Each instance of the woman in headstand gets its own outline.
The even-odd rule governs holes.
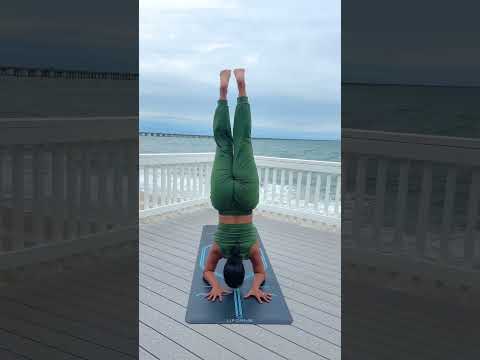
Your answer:
[[[238,96],[234,119],[233,138],[231,131],[229,116],[229,111],[226,98],[228,85],[230,77],[230,70],[223,70],[220,74],[220,96],[213,120],[213,131],[216,144],[216,151],[211,180],[211,201],[213,206],[219,213],[219,222],[217,230],[214,236],[215,240],[208,255],[203,275],[204,279],[211,285],[211,289],[206,297],[212,302],[218,298],[221,302],[224,294],[230,293],[221,287],[215,276],[215,269],[217,264],[222,257],[226,258],[223,274],[226,284],[231,288],[237,288],[241,286],[244,280],[245,272],[242,260],[250,260],[252,264],[254,275],[252,286],[245,298],[252,296],[260,303],[271,301],[271,294],[263,292],[260,288],[265,280],[265,271],[261,257],[259,244],[255,227],[252,222],[252,210],[257,206],[259,198],[259,181],[251,141],[251,120],[250,107],[246,93],[244,69],[235,69],[234,73],[238,87]]]

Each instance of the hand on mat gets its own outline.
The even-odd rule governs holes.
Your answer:
[[[205,296],[209,301],[213,301],[213,302],[218,298],[220,302],[223,301],[223,295],[225,294],[229,294],[230,292],[220,287],[216,288],[213,288],[213,286],[209,293]]]
[[[263,290],[257,289],[251,289],[245,296],[245,298],[247,298],[251,296],[254,296],[261,305],[264,302],[270,302],[271,298],[272,298],[272,294],[261,291]]]

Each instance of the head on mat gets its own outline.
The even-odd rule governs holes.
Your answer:
[[[221,258],[227,258],[223,271],[224,283],[230,288],[237,288],[243,285],[245,274],[244,261],[251,261],[254,274],[251,289],[245,294],[245,298],[253,297],[260,303],[270,302],[271,294],[264,292],[261,287],[265,280],[265,271],[261,257],[256,228],[253,223],[253,217],[252,210],[257,206],[259,198],[259,179],[254,157],[251,139],[251,128],[252,124],[250,106],[246,91],[245,69],[235,69],[233,72],[236,80],[238,91],[237,103],[235,109],[233,133],[230,124],[229,109],[227,101],[228,86],[231,74],[231,70],[221,70],[220,75],[220,94],[213,120],[213,133],[216,146],[215,156],[211,178],[211,192],[210,197],[213,207],[219,212],[219,223],[214,237],[215,241],[209,252],[205,265],[204,278],[212,287],[206,298],[211,301],[223,300],[223,296],[231,291],[223,289],[215,275],[216,266]]]
[[[225,282],[230,288],[236,288],[240,287],[243,283],[245,276],[245,270],[242,258],[240,254],[240,246],[236,245],[232,250],[230,257],[228,257],[223,270],[223,274]]]

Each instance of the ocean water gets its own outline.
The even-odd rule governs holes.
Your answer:
[[[480,97],[480,87],[419,86],[387,85],[364,85],[342,84],[342,128],[358,128],[366,130],[376,130],[459,137],[480,138],[480,109],[478,105]]]
[[[301,140],[267,139],[252,139],[252,143],[255,155],[288,158],[329,161],[340,161],[341,155],[340,140]],[[140,153],[186,153],[215,152],[215,143],[213,137],[193,138],[180,136],[170,137],[139,136],[139,145]]]

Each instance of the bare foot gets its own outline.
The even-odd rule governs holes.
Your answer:
[[[220,71],[220,99],[226,99],[227,92],[228,88],[228,85],[231,73],[231,70],[227,69]]]
[[[234,69],[234,75],[238,84],[240,82],[243,83],[245,82],[245,69],[241,68],[237,69]]]
[[[239,93],[239,97],[246,96],[245,74],[245,69],[241,68],[237,69],[234,69],[234,75],[236,79]]]

